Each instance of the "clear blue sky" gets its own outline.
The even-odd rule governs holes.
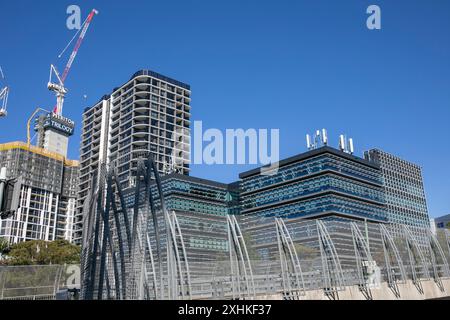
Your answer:
[[[70,91],[65,104],[65,114],[80,124],[82,111],[117,86],[123,84],[137,70],[147,68],[188,83],[192,86],[192,120],[202,120],[207,128],[280,128],[282,158],[305,151],[304,135],[319,128],[328,128],[332,143],[336,145],[340,132],[354,137],[358,156],[366,149],[377,147],[423,166],[429,209],[432,217],[450,213],[450,125],[450,0],[370,0],[215,1],[210,0],[176,1],[30,1],[18,0],[0,2],[0,63],[8,77],[11,89],[8,118],[0,120],[0,142],[26,139],[25,121],[36,106],[52,108],[55,98],[46,88],[50,63],[57,63],[61,70],[66,60],[58,61],[57,55],[74,33],[66,28],[66,9],[69,4],[80,4],[84,18],[93,6],[101,12],[93,22],[66,84]],[[193,166],[192,175],[228,182],[236,180],[239,173],[250,168],[245,166]],[[378,4],[382,10],[382,31],[369,31],[366,27],[366,8],[371,4]],[[70,158],[78,158],[80,127],[71,141]]]

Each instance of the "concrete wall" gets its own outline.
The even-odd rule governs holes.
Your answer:
[[[443,285],[442,291],[433,280],[421,280],[423,290],[422,294],[410,279],[403,284],[398,284],[399,298],[394,293],[394,291],[389,288],[387,283],[382,283],[379,288],[370,289],[371,299],[376,300],[424,300],[450,297],[450,279],[441,280]],[[344,290],[337,293],[336,300],[369,300],[364,293],[356,286],[348,287]],[[334,298],[327,296],[323,290],[314,290],[305,292],[305,296],[300,297],[300,300],[331,300]],[[274,295],[262,297],[258,297],[258,299],[265,300],[281,300],[283,295],[279,294],[280,295]]]

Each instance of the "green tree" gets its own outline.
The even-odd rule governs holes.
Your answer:
[[[10,250],[10,246],[8,240],[4,238],[0,238],[0,261],[3,261],[5,256],[6,255],[8,254]]]
[[[12,246],[8,256],[8,265],[47,265],[70,264],[80,264],[80,255],[81,251],[80,247],[72,244],[64,240],[59,240],[51,242],[47,242],[38,240],[40,241],[31,241],[19,243]]]
[[[450,230],[450,222],[448,222],[446,226],[448,230],[449,228]]]

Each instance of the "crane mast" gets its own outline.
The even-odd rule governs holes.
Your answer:
[[[49,90],[55,92],[57,102],[53,112],[57,115],[61,116],[62,114],[64,99],[68,91],[64,84],[70,71],[72,65],[77,55],[79,49],[83,41],[87,31],[93,18],[98,12],[97,10],[93,9],[88,16],[86,20],[83,24],[80,35],[72,52],[70,56],[66,66],[61,77],[56,67],[52,64],[50,68],[50,74],[49,81],[47,86]],[[56,77],[56,81],[52,81],[54,77]]]
[[[0,117],[6,117],[7,115],[7,104],[8,100],[9,88],[10,87],[6,86],[3,88],[0,87]],[[0,75],[3,80],[5,79],[3,72],[3,71],[0,66]]]

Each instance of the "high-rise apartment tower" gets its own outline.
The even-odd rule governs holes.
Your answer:
[[[190,111],[191,93],[189,85],[148,70],[137,71],[124,85],[114,89],[112,93],[101,98],[99,102],[84,111],[83,115],[82,132],[80,150],[80,187],[77,206],[76,227],[76,237],[80,242],[82,227],[82,214],[84,202],[91,188],[98,179],[101,165],[116,168],[122,188],[126,189],[134,184],[138,158],[152,154],[160,172],[174,171],[185,175],[189,175],[190,143]]]

